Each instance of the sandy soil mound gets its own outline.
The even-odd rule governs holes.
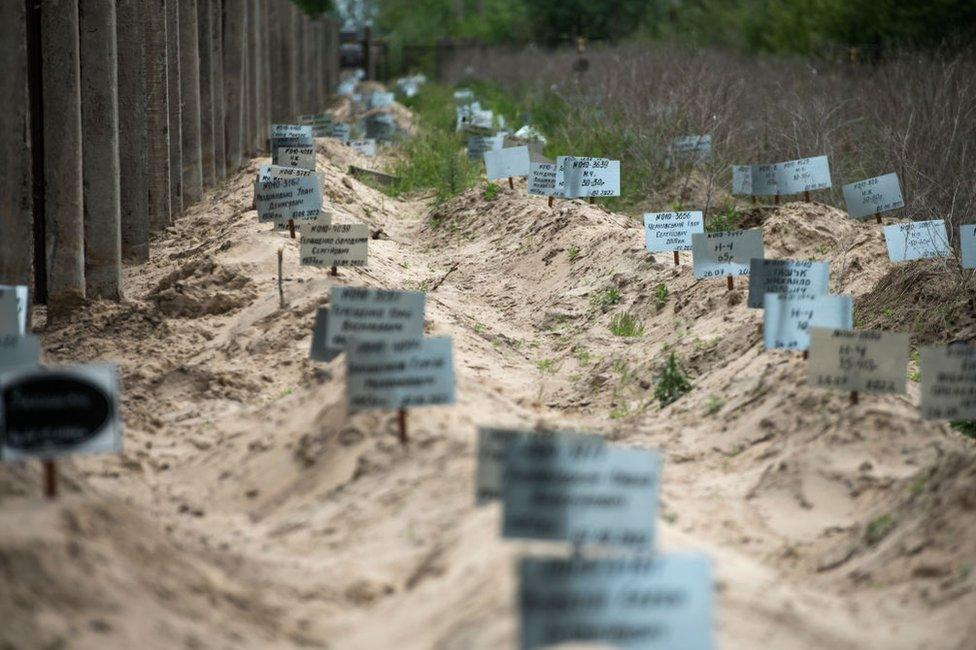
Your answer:
[[[393,200],[347,176],[348,148],[320,140],[318,162],[335,222],[363,221],[384,236],[370,243],[370,266],[332,275],[298,265],[298,242],[258,221],[251,207],[251,180],[263,158],[226,181],[155,240],[150,263],[125,270],[125,303],[92,303],[71,321],[41,331],[47,361],[110,360],[120,364],[124,388],[125,450],[119,457],[72,459],[61,464],[65,501],[42,503],[35,465],[0,470],[0,582],[0,646],[49,647],[500,648],[515,642],[515,558],[549,547],[500,541],[498,506],[473,506],[474,432],[478,424],[587,428],[625,444],[660,447],[667,458],[660,525],[663,549],[706,550],[716,562],[719,642],[726,649],[774,647],[779,650],[969,648],[976,595],[972,490],[976,445],[946,427],[918,420],[916,383],[906,396],[864,398],[852,408],[844,395],[808,389],[800,355],[762,350],[759,311],[746,309],[744,282],[729,293],[722,281],[695,281],[689,257],[649,256],[638,221],[580,201],[558,201],[552,210],[518,184],[487,202],[478,188],[437,207]],[[410,446],[398,445],[394,413],[347,414],[343,397],[344,359],[318,365],[307,360],[314,314],[334,284],[428,290],[427,333],[454,337],[458,405],[410,411]],[[767,256],[831,260],[831,289],[869,297],[889,270],[879,230],[820,204],[797,203],[751,210],[745,221],[766,231]],[[663,409],[653,398],[653,384],[666,352],[680,356],[694,387]],[[610,332],[610,323],[621,313],[632,315],[644,334],[627,338]],[[283,248],[286,308],[278,307],[276,250]]]

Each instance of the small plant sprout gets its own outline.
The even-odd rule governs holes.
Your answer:
[[[719,412],[725,406],[725,400],[717,395],[710,395],[706,403],[706,415],[713,415]]]
[[[489,182],[486,186],[483,193],[483,198],[488,201],[492,200],[498,195],[499,189],[497,185],[493,182]]]
[[[658,283],[654,289],[654,303],[657,310],[661,310],[666,304],[669,292],[667,286],[663,283]]]
[[[621,312],[614,315],[611,319],[609,328],[612,333],[617,336],[632,338],[642,337],[644,334],[644,327],[629,313],[625,312]]]
[[[884,539],[895,527],[895,522],[890,514],[884,514],[871,521],[868,525],[865,531],[865,541],[870,545],[875,545]]]
[[[592,358],[588,350],[582,347],[578,347],[574,350],[573,355],[574,357],[580,365],[587,365],[591,362]]]
[[[610,288],[598,293],[591,297],[591,305],[605,312],[610,307],[617,304],[621,301],[622,297],[620,290],[616,287],[612,287]]]
[[[679,360],[676,353],[672,350],[661,372],[656,379],[654,389],[654,396],[658,401],[662,408],[674,402],[686,393],[692,390],[692,385]]]
[[[572,245],[567,251],[567,256],[569,261],[573,261],[578,258],[580,253],[580,249],[577,245]]]

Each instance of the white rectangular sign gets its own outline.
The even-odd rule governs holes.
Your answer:
[[[909,342],[908,334],[874,331],[849,331],[811,327],[807,384],[814,387],[847,391],[880,394],[905,392]]]
[[[371,109],[376,108],[382,108],[387,107],[393,104],[395,100],[395,96],[393,92],[374,91],[370,97],[369,106]]]
[[[359,223],[355,224],[334,224],[317,228],[314,232],[302,233],[300,248],[301,265],[321,267],[354,267],[367,265],[369,230],[366,224]]]
[[[714,590],[711,563],[703,554],[670,554],[628,558],[522,558],[519,569],[520,649],[531,650],[589,642],[604,647],[631,650],[713,650],[713,594]]]
[[[776,175],[777,193],[781,195],[799,194],[804,192],[828,188],[832,186],[827,156],[818,156],[779,163],[776,166]]]
[[[500,134],[486,136],[474,135],[468,136],[467,149],[467,153],[469,160],[484,160],[485,153],[491,151],[498,151],[503,149],[504,139],[504,135]]]
[[[976,269],[976,224],[965,224],[960,226],[961,266],[965,269]]]
[[[753,195],[753,165],[734,165],[732,168],[733,175],[732,184],[732,195],[749,196]]]
[[[38,365],[40,347],[38,338],[32,335],[0,334],[0,372],[12,368],[24,366],[34,366]]]
[[[413,291],[395,291],[350,287],[332,287],[330,291],[330,310],[326,340],[326,347],[344,349],[352,340],[361,341],[423,339],[425,309],[425,293]]]
[[[455,399],[455,385],[452,355],[452,340],[448,337],[391,341],[375,341],[353,342],[346,350],[347,382],[347,405],[350,411],[377,409],[392,410],[418,406],[452,404]]]
[[[703,134],[678,137],[673,140],[670,146],[669,155],[666,161],[666,167],[685,164],[694,165],[709,160],[711,156],[711,134]]]
[[[976,420],[976,346],[963,344],[944,347],[922,347],[920,352],[921,396],[921,409],[923,419],[953,420]]]
[[[607,197],[620,195],[620,161],[599,158],[560,156],[556,160],[557,170],[557,176],[562,178],[556,181],[558,190],[561,182],[562,196],[568,198],[593,197]]]
[[[495,180],[515,177],[528,176],[530,164],[529,150],[527,146],[521,146],[498,150],[486,151],[484,157],[486,168],[486,173],[488,180]]]
[[[272,162],[278,165],[278,149],[282,147],[304,147],[314,145],[313,134],[313,127],[309,125],[295,124],[273,124],[271,130],[270,142],[273,158]]]
[[[751,183],[753,196],[774,196],[780,194],[777,180],[778,164],[766,164],[764,165],[755,165],[751,167],[752,173],[752,179]]]
[[[884,234],[890,261],[896,263],[928,258],[950,257],[950,250],[945,221],[941,220],[918,221],[892,225],[884,227]]]
[[[277,179],[265,182],[258,181],[254,185],[254,205],[261,222],[286,222],[290,219],[298,220],[313,220],[318,217],[322,206],[321,179],[320,173],[309,176]]]
[[[377,143],[375,139],[369,138],[371,139],[353,140],[349,142],[349,146],[360,154],[367,157],[375,157],[377,152]]]
[[[327,131],[327,137],[340,140],[344,144],[350,141],[351,127],[349,124],[339,123],[331,123]]]
[[[121,431],[116,367],[112,365],[83,365],[64,367],[22,367],[6,371],[0,377],[0,459],[51,458],[67,455],[117,452],[121,450]]]
[[[750,264],[749,284],[747,304],[748,308],[763,308],[764,294],[771,293],[779,294],[789,297],[822,295],[828,292],[829,262],[774,259],[759,259],[753,258]]]
[[[653,549],[661,466],[661,456],[654,450],[601,445],[562,444],[559,439],[541,445],[538,440],[514,438],[506,445],[503,493],[503,537],[568,541],[578,544],[605,544],[634,547],[649,552]]]
[[[697,233],[692,235],[693,264],[693,273],[696,278],[711,278],[725,276],[743,276],[749,274],[751,261],[754,258],[763,259],[764,252],[762,230],[758,229],[706,233]]]
[[[25,334],[27,329],[28,287],[21,285],[0,285],[0,334]]]
[[[557,183],[557,168],[555,163],[536,163],[534,162],[530,164],[530,172],[528,184],[529,193],[533,195],[544,196],[558,196]]]
[[[692,234],[704,233],[703,213],[699,211],[644,213],[644,222],[645,246],[648,252],[692,251]]]
[[[825,294],[814,296],[799,296],[787,297],[779,294],[767,293],[764,297],[764,317],[763,324],[764,344],[766,349],[808,350],[809,344],[809,331],[811,327],[847,330],[853,329],[853,301],[850,295]]]
[[[278,165],[284,167],[296,168],[315,171],[316,165],[315,150],[312,145],[307,147],[278,147],[276,160]]]
[[[843,186],[843,193],[849,216],[859,219],[903,207],[904,203],[898,178],[896,173],[890,173],[881,176],[860,181]]]
[[[556,431],[494,428],[478,428],[478,442],[476,480],[476,503],[480,505],[502,498],[505,479],[505,456],[508,444],[515,439],[530,439],[536,448],[545,449],[554,445],[579,446],[576,455],[585,455],[587,447],[603,444],[603,438],[595,435]]]
[[[326,345],[326,341],[328,326],[328,320],[329,308],[319,308],[316,312],[316,316],[313,329],[310,353],[309,358],[314,361],[329,362],[338,357],[343,351],[342,349],[331,348]]]

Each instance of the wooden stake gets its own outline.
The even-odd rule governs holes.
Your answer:
[[[283,289],[283,248],[279,248],[277,252],[278,272],[279,305],[281,309],[284,309],[285,305]]]
[[[402,445],[406,446],[408,442],[407,425],[407,410],[404,408],[400,408],[398,414],[398,425],[399,439]]]
[[[548,199],[548,207],[551,208],[553,207],[554,202],[554,198],[553,196],[549,196]]]
[[[859,393],[856,391],[852,391],[850,394],[850,403],[853,407],[853,405],[857,405],[859,402]]]
[[[294,220],[289,218],[288,223],[288,231],[289,229],[291,239],[296,239]]]
[[[809,358],[809,350],[804,350],[803,353],[803,358],[804,360],[808,360]]]
[[[877,224],[882,224],[882,218],[880,214],[881,213],[877,213],[876,212],[875,217]]]
[[[805,191],[804,194],[804,198],[805,202],[810,202],[811,200],[809,191]]]
[[[56,498],[58,491],[57,470],[56,465],[54,460],[49,459],[43,461],[44,481],[44,487],[45,497],[52,500]]]
[[[333,276],[338,276],[338,271],[337,266],[332,266],[331,269],[331,273],[329,273]]]
[[[679,251],[673,251],[673,255],[674,261],[675,266],[679,266],[680,262]]]
[[[510,188],[510,189],[514,189],[514,182],[512,177],[508,177],[508,181]]]
[[[754,195],[752,196],[751,197],[751,201],[752,205],[756,205],[758,204],[758,200],[756,196]]]
[[[775,205],[779,205],[780,201],[780,197],[777,193],[777,195],[775,195],[774,202]]]
[[[591,205],[594,204],[595,201],[593,196],[590,196],[589,198],[589,202]]]
[[[727,276],[727,287],[729,291],[735,290],[734,289],[734,281],[733,276],[729,275],[731,276]]]

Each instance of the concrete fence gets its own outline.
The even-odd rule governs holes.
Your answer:
[[[88,299],[121,299],[121,264],[143,264],[149,259],[151,234],[166,227],[212,187],[265,149],[270,123],[292,121],[298,114],[320,112],[339,81],[339,27],[329,16],[308,17],[289,0],[5,0],[0,3],[0,53],[6,65],[0,79],[0,108],[5,116],[0,145],[6,168],[0,179],[0,283],[29,285],[36,304],[47,304],[49,320],[64,318]]]

